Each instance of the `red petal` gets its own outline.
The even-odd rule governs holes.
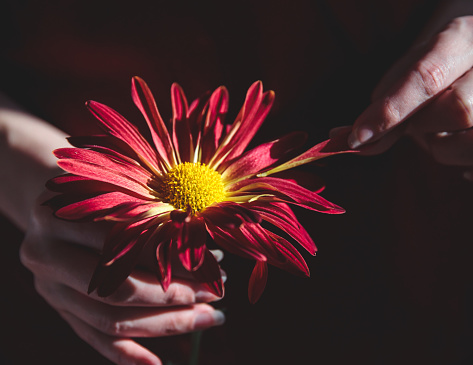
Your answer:
[[[131,178],[127,175],[105,167],[78,160],[68,159],[63,160],[59,160],[58,165],[66,171],[75,174],[83,176],[87,178],[100,181],[118,186],[135,193],[144,198],[152,199],[156,198],[150,193],[150,189],[143,184]]]
[[[199,214],[219,227],[234,228],[239,226],[245,222],[254,223],[261,223],[261,217],[254,211],[243,206],[243,205],[231,202],[223,202],[221,203],[217,203],[207,208]]]
[[[97,135],[93,136],[84,136],[68,137],[67,139],[69,143],[75,147],[82,148],[89,148],[98,151],[106,151],[107,154],[117,154],[122,156],[126,156],[132,160],[139,161],[139,157],[133,149],[127,144],[122,140],[115,137],[111,135]]]
[[[248,294],[250,303],[254,304],[258,301],[262,294],[266,285],[268,276],[268,272],[267,263],[263,261],[257,261],[253,270],[249,281]]]
[[[179,156],[180,162],[190,161],[194,146],[187,117],[188,107],[186,98],[182,89],[176,82],[171,87],[171,97],[173,113],[173,118],[172,122],[173,132],[172,138],[175,148]]]
[[[147,202],[119,192],[110,192],[112,193],[107,193],[88,199],[77,202],[64,207],[56,211],[55,215],[60,218],[72,220],[80,219],[98,212],[115,208],[121,205],[135,203],[142,204]]]
[[[228,110],[228,105],[229,97],[227,89],[223,86],[216,89],[211,96],[209,102],[209,107],[203,129],[203,134],[201,146],[202,150],[202,162],[207,163],[214,154],[218,146],[219,141],[221,137],[223,129],[224,118]]]
[[[202,265],[204,258],[205,243],[207,238],[205,225],[202,218],[193,217],[192,219],[184,222],[176,241],[177,241],[177,249],[181,263],[189,271],[195,271]]]
[[[345,210],[323,198],[319,195],[304,188],[293,182],[283,179],[268,177],[263,177],[261,178],[250,179],[241,181],[233,186],[229,189],[233,192],[235,196],[242,195],[253,194],[256,196],[266,194],[273,194],[276,199],[284,202],[298,205],[305,208],[325,213],[334,214],[340,214],[345,212]]]
[[[205,247],[204,250],[204,259],[202,265],[195,271],[193,271],[193,276],[195,280],[199,283],[203,284],[206,289],[210,292],[214,294],[219,297],[223,297],[224,291],[223,281],[221,275],[220,267],[218,263],[212,253]]]
[[[154,98],[147,84],[140,77],[133,77],[132,82],[132,97],[135,104],[143,115],[148,125],[159,156],[163,159],[167,166],[169,167],[176,162],[174,158],[174,152],[168,130],[161,117]]]
[[[137,162],[124,156],[122,160],[118,155],[112,157],[103,153],[90,150],[75,148],[62,148],[54,151],[56,157],[61,160],[71,159],[78,160],[110,169],[128,176],[145,185],[153,179],[153,175],[149,171],[144,169],[136,163]]]
[[[148,238],[146,234],[136,237],[131,241],[128,242],[128,251],[120,259],[115,261],[110,265],[104,265],[104,261],[101,261],[98,265],[92,277],[88,290],[89,294],[96,289],[99,296],[104,297],[111,295],[128,277],[137,263],[140,255],[144,246],[147,242]]]
[[[288,241],[256,224],[247,224],[242,227],[241,230],[244,235],[253,245],[257,246],[260,251],[264,253],[267,259],[266,261],[271,264],[296,275],[308,276],[309,272],[308,268],[303,258],[300,254]]]
[[[172,270],[171,266],[172,242],[170,241],[166,241],[160,243],[156,251],[156,255],[159,269],[158,273],[158,278],[162,287],[164,291],[168,291],[167,290],[171,282],[172,276]]]
[[[327,140],[316,145],[305,152],[285,163],[270,170],[265,173],[267,175],[286,170],[324,158],[333,155],[345,153],[354,153],[359,151],[349,149],[347,142],[347,136],[350,131],[345,132],[335,136],[335,138]]]
[[[274,101],[274,97],[275,95],[273,91],[268,91],[262,95],[261,103],[258,108],[255,114],[250,116],[243,120],[241,127],[238,132],[234,139],[236,143],[232,151],[227,158],[232,159],[242,154],[261,126],[270,110]]]
[[[161,171],[159,162],[159,158],[144,137],[140,133],[136,127],[129,122],[122,116],[114,110],[103,104],[93,101],[88,101],[86,105],[102,124],[105,128],[107,132],[123,141],[133,149],[144,163],[149,164],[156,170]]]
[[[287,233],[302,245],[310,254],[315,255],[317,249],[313,241],[307,232],[294,215],[290,209],[286,204],[276,203],[268,203],[263,205],[257,203],[250,203],[252,209],[257,211],[261,215],[263,219],[274,225]]]
[[[220,246],[224,249],[229,252],[246,258],[261,261],[267,260],[263,253],[259,251],[257,247],[254,247],[251,243],[242,233],[240,229],[236,229],[230,230],[222,229],[214,225],[210,222],[206,222],[207,224],[207,230],[214,241]]]
[[[272,165],[281,159],[290,152],[290,151],[304,143],[306,137],[305,133],[298,132],[294,132],[279,139],[259,146],[249,151],[244,155],[235,159],[225,170],[222,174],[222,179],[225,181],[230,181],[236,179],[242,179],[258,173]]]

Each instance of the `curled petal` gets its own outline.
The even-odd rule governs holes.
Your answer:
[[[197,270],[193,271],[193,278],[199,283],[203,284],[206,289],[210,292],[219,297],[223,297],[224,291],[223,281],[221,276],[220,267],[217,261],[212,253],[204,246],[204,257],[203,262]]]
[[[221,247],[229,252],[242,257],[259,261],[265,261],[266,259],[265,255],[258,250],[242,233],[240,229],[226,230],[228,229],[222,229],[214,225],[210,222],[206,222],[207,230],[214,241]]]
[[[267,282],[268,272],[267,263],[264,261],[257,261],[253,270],[249,281],[248,294],[250,303],[254,304],[258,301],[261,296],[263,292]]]
[[[97,294],[102,297],[106,297],[112,294],[128,277],[137,263],[144,246],[147,243],[149,232],[145,232],[140,235],[135,236],[135,238],[128,242],[126,249],[126,254],[121,255],[119,259],[110,264],[106,264],[104,258],[97,266],[89,284],[88,292],[89,294],[97,288]]]
[[[309,271],[304,259],[298,251],[288,241],[256,224],[247,224],[240,228],[245,237],[262,252],[263,252],[267,260],[263,260],[273,265],[296,275],[305,276],[309,276]]]
[[[172,241],[164,241],[159,244],[157,248],[156,253],[157,261],[159,270],[157,272],[157,276],[160,283],[164,291],[168,291],[167,290],[171,282],[172,276],[172,270],[171,266],[172,258]]]
[[[313,241],[310,236],[294,215],[291,210],[286,204],[276,203],[270,203],[263,205],[250,203],[252,209],[258,212],[264,220],[274,225],[290,235],[293,238],[301,244],[310,254],[315,255],[317,249]]]
[[[177,249],[180,260],[186,270],[191,271],[197,270],[202,265],[204,258],[205,245],[207,237],[205,225],[203,219],[194,217],[194,218],[184,222],[177,237]]]

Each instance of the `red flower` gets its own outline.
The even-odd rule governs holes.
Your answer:
[[[226,125],[224,121],[228,107],[228,92],[223,86],[196,100],[189,106],[181,87],[173,83],[171,90],[173,116],[170,123],[165,123],[161,117],[149,88],[142,79],[135,77],[132,81],[132,98],[147,122],[153,143],[143,136],[136,127],[111,108],[93,101],[88,101],[87,106],[96,117],[104,131],[103,135],[69,138],[70,143],[77,148],[65,148],[54,151],[60,167],[69,173],[50,180],[47,185],[50,190],[61,193],[49,201],[57,217],[68,220],[107,220],[116,222],[105,242],[101,260],[90,282],[89,293],[96,289],[99,296],[108,296],[125,280],[136,265],[144,246],[152,245],[156,253],[155,270],[162,287],[166,290],[172,278],[173,266],[178,262],[212,292],[219,296],[223,296],[223,284],[218,263],[205,245],[209,238],[227,251],[257,261],[249,282],[249,299],[255,303],[262,293],[267,279],[268,263],[298,275],[309,276],[309,270],[303,258],[289,241],[265,228],[260,224],[263,220],[283,230],[314,256],[317,248],[287,204],[292,204],[324,213],[344,213],[343,209],[321,197],[318,193],[303,188],[294,181],[270,176],[280,172],[342,151],[335,141],[326,141],[289,160],[289,153],[300,144],[302,134],[293,133],[243,153],[271,108],[274,98],[273,91],[262,92],[262,82],[255,82],[248,91],[245,102],[234,123]]]

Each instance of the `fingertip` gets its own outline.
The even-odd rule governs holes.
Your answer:
[[[224,314],[222,311],[213,309],[209,310],[212,307],[208,308],[201,307],[196,309],[197,313],[194,320],[194,330],[201,330],[207,328],[224,324],[226,319]]]
[[[362,127],[358,127],[352,131],[348,138],[348,143],[350,147],[350,148],[355,149],[364,144],[368,142],[373,138],[374,134],[372,130],[370,128],[361,126]]]

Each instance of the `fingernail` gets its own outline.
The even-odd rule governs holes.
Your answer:
[[[198,303],[206,303],[216,301],[222,299],[206,290],[198,290],[195,294],[195,301]]]
[[[227,280],[227,276],[226,272],[222,269],[220,269],[220,272],[223,283],[225,283]]]
[[[225,321],[225,315],[220,310],[216,310],[212,312],[206,312],[197,314],[194,321],[194,329],[197,330],[208,328],[208,327],[222,325]]]
[[[340,127],[336,127],[330,130],[329,133],[329,138],[334,138],[338,133],[346,128],[346,126],[342,126]]]
[[[351,148],[354,149],[367,142],[373,137],[373,131],[367,128],[363,127],[354,130],[350,135],[348,139],[348,143]]]

